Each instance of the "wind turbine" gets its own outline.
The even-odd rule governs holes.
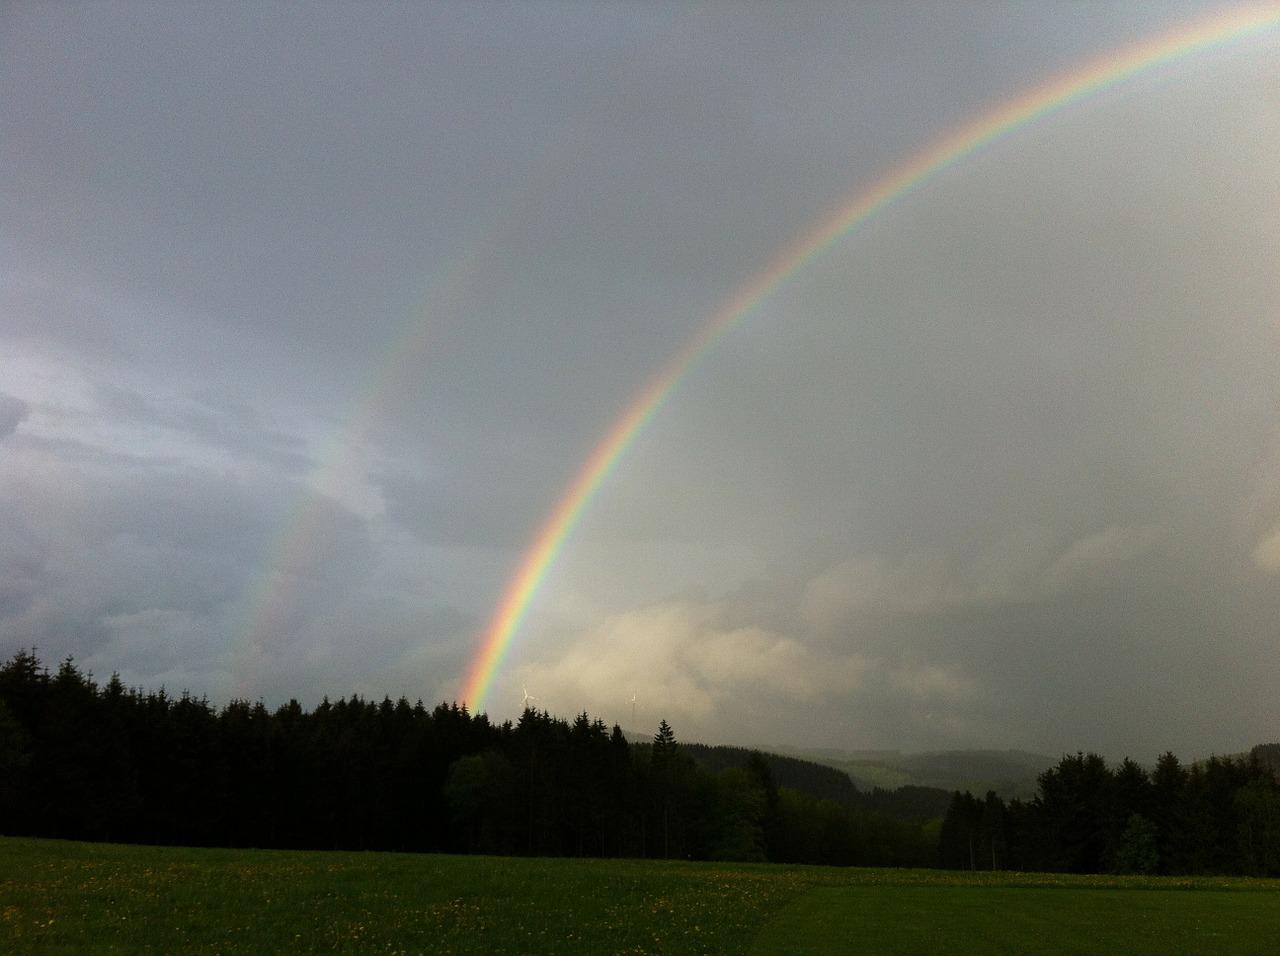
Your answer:
[[[529,695],[526,686],[522,685],[523,696],[522,703],[524,711],[530,710],[530,702],[534,701],[538,698]]]
[[[632,728],[634,732],[636,721],[636,695],[634,691],[631,696],[632,714]]]

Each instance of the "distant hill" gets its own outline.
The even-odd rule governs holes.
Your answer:
[[[822,762],[760,750],[767,763],[775,781],[779,786],[852,807],[858,806],[901,819],[921,821],[944,816],[951,797],[949,790],[912,785],[893,788],[867,787],[865,793],[852,781],[846,771]],[[700,765],[713,772],[745,768],[754,750],[733,746],[682,743],[681,747]]]
[[[773,751],[761,749],[779,786],[851,806],[861,806],[904,819],[923,820],[945,816],[952,791],[967,791],[979,797],[992,790],[1005,800],[1034,798],[1039,774],[1058,764],[1061,758],[1022,750],[966,750],[905,753],[895,750],[847,750],[783,747]],[[713,771],[745,767],[754,748],[681,742],[697,763]],[[1280,743],[1259,744],[1249,751],[1230,755],[1234,760],[1254,756],[1280,778]],[[651,743],[651,735],[626,732],[633,744]]]
[[[789,755],[822,763],[845,772],[861,790],[876,788],[894,789],[909,786],[941,789],[945,791],[966,790],[980,795],[991,789],[1004,798],[1029,798],[1036,793],[1038,775],[1058,762],[1057,758],[1021,750],[969,750],[910,753],[888,750],[866,751],[810,750],[788,749]]]
[[[821,799],[828,799],[847,805],[854,801],[857,790],[847,773],[833,767],[809,760],[761,751],[778,786],[806,793]],[[720,772],[727,769],[743,769],[747,765],[754,750],[733,746],[686,743],[679,745],[697,763],[714,772]]]
[[[706,752],[699,762],[714,770],[744,766],[753,748],[767,755],[778,784],[823,798],[847,802],[840,779],[820,775],[802,765],[815,764],[841,772],[864,798],[871,798],[876,790],[898,791],[908,787],[936,793],[916,793],[891,802],[896,806],[913,804],[919,808],[942,804],[938,816],[945,814],[946,802],[939,799],[936,790],[950,794],[957,789],[981,796],[991,789],[1004,799],[1029,799],[1037,793],[1037,776],[1058,763],[1061,758],[1027,751],[984,749],[906,753],[896,750],[851,750],[788,747],[754,748],[687,743],[681,745]],[[634,743],[651,743],[652,735],[626,731],[626,736]]]

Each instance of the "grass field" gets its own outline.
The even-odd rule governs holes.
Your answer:
[[[659,862],[561,860],[141,847],[0,838],[0,952],[278,952],[295,951],[497,953],[824,953],[865,952],[1275,953],[1280,934],[1280,881],[1217,878],[1154,879]]]

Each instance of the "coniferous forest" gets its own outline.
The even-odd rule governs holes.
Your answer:
[[[116,675],[101,686],[69,660],[50,673],[32,652],[20,652],[0,667],[0,834],[106,841],[211,846],[420,851],[558,856],[617,856],[1050,871],[1280,874],[1280,791],[1273,771],[1277,748],[1259,748],[1247,759],[1216,758],[1186,767],[1166,753],[1151,774],[1128,759],[1113,771],[1096,754],[1069,756],[1041,775],[1035,799],[1006,802],[992,792],[984,799],[915,787],[862,794],[839,770],[742,749],[681,743],[664,720],[650,741],[638,744],[584,712],[570,721],[527,709],[518,721],[496,724],[457,705],[345,698],[306,710],[295,700],[273,710],[238,699],[218,709],[205,699],[125,687]]]
[[[456,705],[342,699],[305,710],[294,700],[274,710],[240,700],[216,710],[206,699],[126,688],[116,676],[100,686],[68,660],[50,674],[32,653],[20,652],[0,668],[0,833],[106,841],[221,846],[788,861],[864,865],[932,865],[936,858],[937,820],[904,819],[860,803],[851,786],[843,801],[821,791],[845,775],[810,764],[817,794],[778,786],[767,758],[747,751],[720,770],[698,763],[664,720],[650,743],[637,744],[584,713],[570,722],[528,709],[516,723],[495,724]]]
[[[1215,757],[1184,767],[1172,752],[1162,755],[1151,773],[1128,758],[1112,769],[1096,753],[1068,756],[1038,777],[1038,794],[1029,802],[1005,801],[990,791],[982,800],[968,793],[954,793],[941,831],[940,863],[948,868],[1030,870],[1085,873],[1202,874],[1280,875],[1280,792],[1275,771],[1280,764],[1280,744],[1256,746],[1246,758]]]

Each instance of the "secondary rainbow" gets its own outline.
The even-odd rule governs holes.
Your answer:
[[[784,281],[825,250],[886,207],[985,146],[1057,110],[1113,86],[1141,72],[1280,26],[1280,4],[1235,9],[1120,49],[1008,101],[932,143],[843,204],[837,212],[776,257],[721,308],[713,314],[623,412],[597,444],[543,524],[502,595],[465,678],[460,698],[476,711],[483,709],[487,693],[542,583],[593,497],[643,430],[706,351],[743,320]]]
[[[258,672],[266,663],[272,643],[289,637],[296,629],[290,620],[297,614],[299,589],[313,572],[317,557],[329,545],[332,501],[354,488],[360,479],[371,434],[388,409],[409,386],[412,375],[427,356],[435,326],[430,318],[455,303],[476,275],[485,250],[473,241],[448,263],[432,287],[432,309],[423,308],[403,322],[387,347],[385,360],[377,364],[378,372],[363,391],[364,398],[316,454],[316,464],[269,546],[255,587],[248,594],[244,625],[239,630],[242,645],[233,652],[232,663],[236,694],[249,698]]]
[[[524,220],[547,188],[561,175],[563,160],[578,145],[581,132],[576,130],[538,156],[529,176],[514,187],[510,194],[491,203],[486,213],[470,224],[454,253],[439,264],[424,291],[420,307],[408,313],[388,341],[354,408],[316,451],[315,464],[275,536],[270,539],[255,586],[247,595],[243,619],[231,660],[236,694],[250,697],[257,674],[270,660],[272,647],[298,632],[299,592],[313,573],[317,558],[331,544],[333,500],[341,498],[362,482],[367,465],[367,451],[378,425],[422,377],[439,327],[454,318],[487,272],[501,266],[496,260],[501,240],[513,224]]]

